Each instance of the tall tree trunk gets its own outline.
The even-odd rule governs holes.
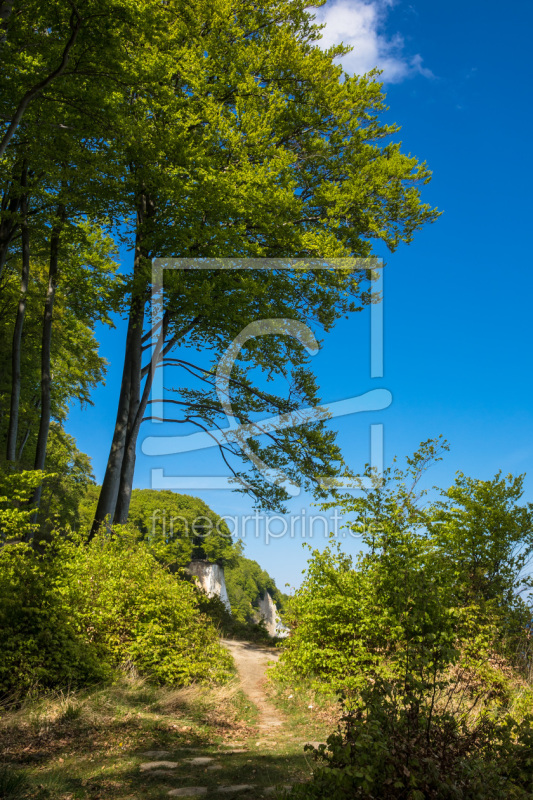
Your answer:
[[[130,360],[132,347],[131,343],[135,336],[136,321],[132,306],[130,310],[121,385],[115,426],[109,456],[96,510],[90,533],[89,540],[93,538],[103,523],[113,521],[119,488],[121,470],[126,444],[131,395],[131,376]]]
[[[4,270],[9,254],[10,244],[17,230],[18,224],[16,217],[20,207],[21,199],[15,190],[15,183],[13,182],[3,197],[0,209],[1,214],[0,229],[0,279],[2,278]]]
[[[145,255],[143,251],[143,227],[147,214],[147,208],[152,208],[144,194],[140,196],[137,211],[137,222],[133,276],[133,284],[121,387],[114,433],[105,474],[89,538],[92,539],[102,524],[107,521],[111,522],[115,521],[125,453],[128,445],[128,433],[134,423],[140,401],[142,338],[144,322],[145,290],[144,284],[139,288],[137,283],[142,282],[141,272]]]
[[[26,309],[26,305],[30,271],[30,242],[27,215],[28,208],[27,203],[27,196],[23,195],[21,199],[21,208],[22,214],[21,229],[22,251],[22,264],[20,294],[14,330],[12,348],[12,381],[9,423],[7,441],[7,451],[6,456],[8,461],[15,462],[17,455],[16,451],[17,441],[21,384],[21,369],[20,365],[22,336]],[[26,169],[24,168],[21,183],[22,187],[26,185]]]
[[[57,282],[60,238],[65,216],[65,208],[60,204],[57,213],[57,219],[53,225],[50,246],[50,258],[48,282],[43,321],[41,353],[41,412],[34,466],[34,470],[43,470],[45,466],[47,445],[51,418],[51,345],[53,312]],[[35,507],[39,508],[42,491],[42,484],[35,489],[32,501]]]
[[[142,340],[144,317],[144,306],[141,320],[136,312],[136,319],[131,344],[129,365],[131,380],[130,400],[123,454],[117,489],[116,502],[112,522],[122,524],[127,520],[127,513],[129,509],[129,501],[125,516],[124,515],[124,476],[130,471],[129,466],[131,459],[131,438],[140,403]],[[135,451],[132,457],[135,461]]]
[[[23,452],[26,445],[29,439],[30,434],[31,432],[31,428],[27,427],[22,438],[22,441],[19,450],[17,460],[20,462],[22,459]]]
[[[3,237],[1,227],[0,225],[0,279],[2,278],[5,266],[9,253],[9,247],[11,239],[11,235]]]
[[[157,343],[151,358],[150,367],[146,379],[141,398],[136,402],[132,403],[125,450],[120,478],[120,483],[114,520],[115,524],[125,524],[128,518],[136,458],[136,445],[141,423],[148,403],[156,367],[160,359],[164,344],[168,325],[167,324],[168,317],[165,315],[162,327],[158,337]],[[140,391],[141,362],[139,358],[138,369]],[[139,356],[143,352],[139,346]]]

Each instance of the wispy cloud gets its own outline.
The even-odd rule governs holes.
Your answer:
[[[401,34],[397,33],[391,37],[386,35],[383,30],[389,10],[397,0],[332,0],[315,11],[317,22],[325,24],[321,46],[327,47],[341,43],[352,46],[354,50],[341,58],[342,67],[349,73],[363,74],[376,66],[383,71],[382,80],[391,83],[398,83],[417,74],[428,78],[434,77],[430,69],[423,66],[423,60],[420,54],[408,55],[405,50],[405,43]]]

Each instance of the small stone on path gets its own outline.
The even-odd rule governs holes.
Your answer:
[[[139,754],[144,757],[156,759],[161,759],[167,756],[171,755],[170,751],[164,750],[149,750],[151,751],[146,751]]]
[[[191,797],[203,795],[207,793],[207,787],[197,787],[186,787],[172,790],[168,792],[168,796],[181,797]]]
[[[143,771],[162,768],[169,769],[174,769],[179,766],[178,762],[166,761],[154,761],[152,762],[145,762],[140,765],[140,770]]]
[[[196,758],[187,759],[187,763],[194,766],[199,766],[206,765],[210,763],[214,760],[212,757],[194,757]]]
[[[214,764],[207,767],[207,771],[216,771],[224,769],[222,765]]]
[[[244,785],[237,785],[218,787],[218,791],[222,793],[226,793],[243,791],[247,791],[255,788],[255,785],[242,784]]]

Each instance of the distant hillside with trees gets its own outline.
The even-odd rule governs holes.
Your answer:
[[[281,614],[287,597],[277,587],[274,580],[256,561],[246,558],[243,554],[243,542],[233,541],[227,523],[199,498],[166,490],[134,489],[132,495],[128,524],[128,528],[150,547],[151,552],[161,561],[175,569],[186,566],[192,560],[201,559],[224,566],[226,585],[233,615],[238,622],[247,623],[257,621],[259,601],[268,591]],[[89,487],[80,505],[79,514],[82,525],[89,527],[93,518],[100,487],[94,485]]]
[[[268,592],[274,601],[279,612],[283,614],[287,596],[279,590],[270,575],[255,561],[240,555],[235,562],[229,565],[225,571],[226,586],[233,614],[239,622],[250,622],[257,618],[259,600]]]

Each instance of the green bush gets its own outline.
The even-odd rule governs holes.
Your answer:
[[[450,713],[401,705],[387,693],[390,687],[384,685],[367,691],[359,708],[346,711],[337,732],[329,737],[328,742],[317,749],[307,746],[318,763],[311,783],[293,788],[289,796],[295,800],[438,800],[525,800],[533,797],[533,732],[531,715],[519,723],[509,717],[500,720],[482,716],[471,727]]]
[[[455,485],[434,504],[421,504],[417,485],[427,465],[438,457],[441,442],[426,442],[407,462],[407,470],[387,471],[382,479],[367,470],[368,483],[361,495],[336,499],[350,516],[346,527],[360,535],[366,547],[354,560],[335,546],[313,552],[304,582],[289,605],[288,617],[292,632],[277,668],[279,677],[290,682],[295,676],[307,678],[317,688],[326,685],[345,699],[344,717],[341,727],[316,756],[321,763],[310,785],[293,789],[291,796],[303,800],[352,798],[393,800],[502,800],[506,798],[533,798],[533,738],[531,709],[514,700],[523,690],[530,658],[528,649],[518,652],[530,636],[531,609],[519,594],[527,585],[522,572],[533,547],[533,508],[519,505],[523,480],[499,477],[486,483],[458,476]]]
[[[65,564],[58,559],[45,558],[26,543],[6,544],[0,551],[0,695],[26,693],[35,689],[46,689],[61,685],[81,685],[108,677],[108,669],[88,640],[79,636],[75,620],[65,603],[61,590],[66,581]]]
[[[19,541],[31,538],[38,528],[32,521],[35,512],[28,503],[36,487],[47,479],[42,471],[5,472],[0,468],[0,544],[12,541]]]
[[[198,593],[191,584],[170,573],[135,536],[125,531],[115,531],[114,537],[99,535],[88,544],[54,534],[51,542],[41,544],[39,550],[24,543],[11,543],[0,549],[0,694],[22,694],[32,690],[81,685],[110,678],[117,667],[130,667],[160,683],[184,685],[193,682],[223,682],[233,668],[230,656],[221,646],[211,621],[199,608]]]
[[[224,681],[231,668],[231,659],[219,643],[215,630],[208,618],[199,611],[196,591],[191,584],[172,574],[154,558],[144,543],[138,541],[134,534],[116,530],[113,537],[103,534],[94,538],[89,545],[74,548],[68,564],[68,580],[64,588],[65,601],[72,613],[79,635],[91,642],[104,660],[114,666],[131,664],[140,672],[162,683],[185,684],[195,681]]]
[[[367,470],[368,485],[359,497],[347,496],[336,499],[348,516],[347,528],[360,535],[365,548],[354,560],[337,546],[313,552],[304,582],[290,603],[287,618],[293,631],[280,661],[279,674],[305,676],[319,683],[326,680],[338,691],[357,693],[369,679],[404,680],[405,674],[421,693],[432,690],[438,675],[455,663],[470,644],[471,667],[481,671],[491,651],[527,675],[531,662],[528,640],[532,609],[520,596],[529,583],[524,580],[524,567],[533,551],[533,508],[518,506],[523,480],[497,476],[492,482],[474,481],[459,475],[454,486],[436,503],[423,505],[416,485],[430,462],[438,458],[440,443],[429,441],[407,460],[407,470],[386,471],[382,479]]]

